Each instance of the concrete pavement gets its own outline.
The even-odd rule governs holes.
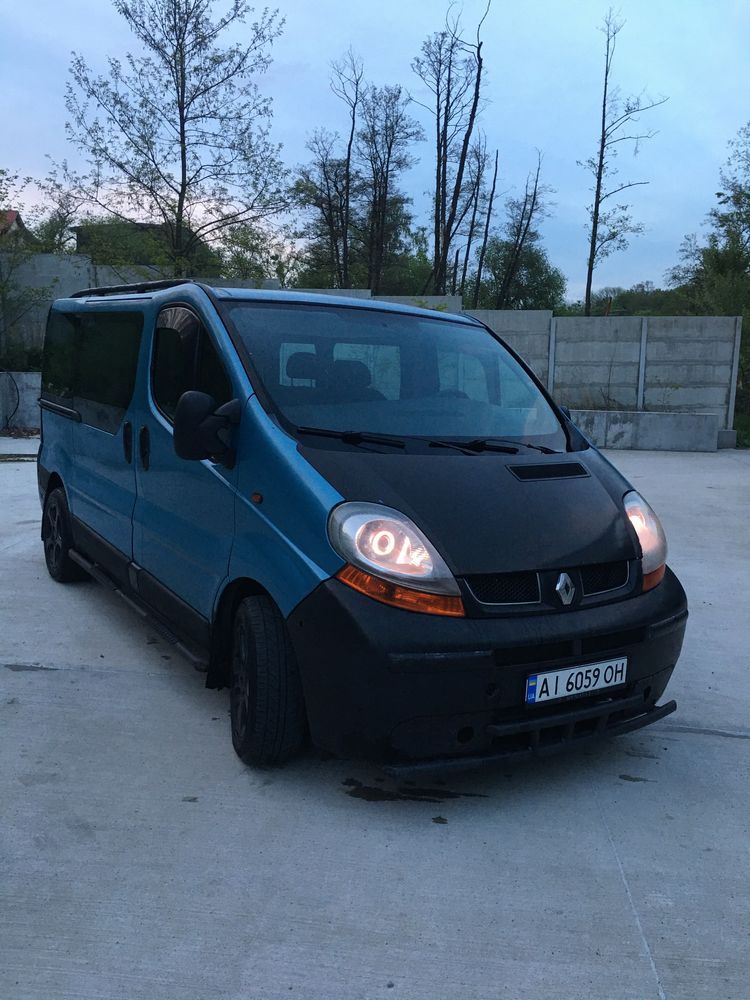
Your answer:
[[[235,757],[229,741],[226,692],[205,691],[202,677],[122,603],[94,583],[59,586],[48,578],[42,557],[34,463],[0,463],[0,996],[5,1000],[277,1000],[286,996],[306,1000],[542,1000],[748,1000],[750,977],[750,668],[747,588],[750,583],[750,451],[709,454],[623,453],[610,456],[661,514],[670,543],[670,563],[684,582],[692,608],[685,648],[667,694],[678,700],[678,712],[662,723],[584,753],[452,780],[446,787],[397,789],[360,761],[323,761],[313,752],[279,770],[248,769]]]

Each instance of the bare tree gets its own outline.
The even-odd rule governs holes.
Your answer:
[[[357,123],[357,114],[361,97],[363,74],[363,64],[350,48],[342,59],[332,64],[332,73],[330,84],[333,93],[345,103],[349,110],[350,123],[344,165],[344,176],[341,245],[341,288],[351,288],[349,261],[350,230],[351,222],[352,159]]]
[[[489,3],[477,27],[475,41],[470,42],[463,38],[458,20],[448,20],[444,29],[427,38],[421,47],[421,55],[413,61],[412,68],[433,95],[432,107],[422,104],[434,118],[435,138],[435,183],[433,221],[433,263],[432,286],[436,294],[445,294],[452,244],[471,205],[471,199],[466,197],[464,182],[471,143],[479,109],[483,68],[481,29],[490,7]]]
[[[69,139],[88,157],[91,169],[84,182],[91,201],[119,218],[158,222],[163,226],[175,274],[187,273],[201,242],[219,238],[225,228],[242,223],[256,223],[281,208],[284,176],[278,149],[269,139],[270,101],[262,96],[254,79],[270,65],[269,49],[283,26],[276,13],[263,10],[256,22],[245,24],[253,11],[247,0],[229,0],[225,12],[213,17],[214,0],[112,0],[145,53],[110,59],[108,75],[96,77],[80,54],[74,54],[66,101],[70,119],[67,125]],[[243,41],[222,45],[225,36],[234,34]]]
[[[502,309],[507,308],[508,296],[523,258],[525,249],[529,242],[536,241],[537,235],[534,226],[546,213],[541,196],[548,191],[540,183],[542,156],[538,151],[536,170],[527,176],[524,192],[522,198],[510,198],[506,204],[506,238],[508,246],[507,266],[497,294],[495,308]]]
[[[477,141],[472,145],[469,158],[469,195],[471,203],[471,211],[463,256],[463,261],[460,285],[454,276],[452,291],[455,295],[457,291],[463,298],[465,291],[468,270],[483,190],[483,181],[487,157],[485,136],[480,133]]]
[[[485,219],[483,238],[479,255],[473,298],[473,309],[477,308],[481,286],[482,275],[487,248],[497,181],[499,153],[496,149],[494,164],[493,177]]]
[[[326,269],[329,273],[334,287],[344,288],[343,251],[345,220],[345,206],[348,200],[347,183],[351,186],[351,176],[347,182],[345,159],[337,154],[338,135],[319,128],[314,132],[306,145],[313,157],[310,163],[298,169],[297,177],[292,190],[294,199],[302,207],[313,211],[313,217],[304,235],[313,241],[325,259]]]
[[[624,24],[610,8],[605,16],[601,29],[605,37],[605,64],[601,108],[601,120],[597,151],[594,156],[579,164],[592,172],[594,200],[589,208],[589,247],[585,299],[585,315],[590,315],[593,273],[598,263],[612,252],[626,248],[629,236],[641,233],[643,226],[633,220],[627,204],[608,201],[630,188],[645,185],[649,181],[629,181],[621,184],[616,181],[617,171],[613,164],[620,142],[632,142],[634,155],[638,153],[640,141],[655,136],[655,131],[640,132],[638,128],[639,115],[666,102],[667,98],[652,100],[641,94],[622,98],[618,88],[613,87],[611,77],[617,37]]]

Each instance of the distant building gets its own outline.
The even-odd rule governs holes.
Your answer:
[[[27,228],[23,222],[19,211],[9,209],[7,210],[0,210],[0,241],[13,239],[19,242],[32,246],[38,243],[37,239]]]

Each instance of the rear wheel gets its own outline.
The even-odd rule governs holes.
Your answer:
[[[275,764],[291,757],[303,744],[306,732],[304,702],[298,669],[284,619],[275,604],[266,595],[244,598],[236,611],[233,630],[230,705],[232,739],[235,750],[242,760],[250,764]]]
[[[69,582],[85,579],[87,575],[83,569],[70,558],[69,551],[72,546],[72,535],[70,525],[70,518],[64,491],[60,488],[54,488],[47,496],[43,510],[42,525],[42,536],[46,564],[51,577],[59,582]]]

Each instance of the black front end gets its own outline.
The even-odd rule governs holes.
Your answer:
[[[295,609],[288,621],[302,676],[313,743],[338,755],[364,756],[382,762],[396,774],[481,766],[512,756],[543,754],[644,726],[674,711],[675,702],[658,705],[680,653],[687,619],[687,600],[679,581],[668,568],[661,584],[643,594],[639,572],[601,567],[588,587],[620,585],[586,595],[584,576],[572,573],[580,596],[574,606],[562,608],[553,593],[556,577],[540,573],[535,586],[529,579],[460,580],[468,617],[454,618],[410,612],[381,604],[333,579],[323,583]],[[603,689],[530,705],[526,699],[529,675],[627,658],[626,681]]]

